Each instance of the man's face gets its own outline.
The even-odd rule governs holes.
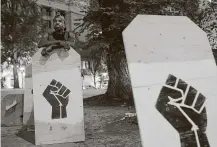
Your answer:
[[[53,24],[55,31],[60,31],[64,30],[65,26],[64,19],[60,18],[62,17],[58,17],[54,19]]]

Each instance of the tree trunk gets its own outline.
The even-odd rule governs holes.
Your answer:
[[[93,74],[94,83],[95,89],[96,87],[96,73]]]
[[[124,57],[117,57],[117,53],[116,55],[112,54],[108,54],[107,61],[108,70],[109,80],[108,87],[106,95],[107,96],[107,100],[119,99],[131,104],[133,103],[133,97],[131,83],[126,59],[125,55]]]
[[[20,88],[19,85],[19,81],[17,69],[17,65],[15,64],[13,64],[13,70],[14,84],[14,88]]]
[[[110,18],[111,17],[106,15],[100,20],[101,22],[102,33],[109,41],[112,37],[113,38],[113,42],[112,40],[107,54],[107,66],[108,70],[109,80],[108,86],[106,94],[106,99],[108,102],[117,99],[123,100],[129,104],[133,104],[133,97],[131,83],[125,54],[123,45],[122,34],[121,32],[116,32],[116,33],[108,31],[108,26],[112,24],[114,20]],[[111,7],[119,6],[122,1],[123,0],[98,0],[100,6],[105,8],[108,7],[113,8]]]
[[[13,70],[14,84],[14,88],[19,88],[19,82],[17,68],[17,60],[18,56],[17,53],[18,55],[17,49],[15,43],[15,37],[17,25],[15,14],[17,6],[17,5],[16,1],[12,1],[11,5],[12,3],[11,10],[12,8],[12,13],[14,16],[14,18],[12,18],[13,22],[12,23],[12,40],[13,52],[14,52],[12,60],[13,66]]]
[[[19,85],[19,81],[17,69],[17,51],[14,45],[12,46],[14,46],[14,50],[13,61],[12,60],[13,66],[13,70],[14,84],[14,88],[20,88]]]
[[[99,86],[101,90],[102,86],[102,83],[103,81],[101,77],[100,82],[100,86]]]

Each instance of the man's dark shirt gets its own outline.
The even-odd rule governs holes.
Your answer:
[[[69,32],[63,32],[62,34],[58,34],[54,32],[53,31],[53,36],[55,40],[65,40],[65,37],[63,36],[67,35],[65,34]]]

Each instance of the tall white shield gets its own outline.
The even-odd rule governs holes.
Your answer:
[[[181,16],[167,16],[145,15],[138,15],[123,32],[123,37],[126,54],[133,90],[135,104],[138,115],[139,126],[140,130],[143,147],[158,147],[162,146],[167,147],[202,147],[217,146],[217,139],[216,141],[217,131],[216,127],[217,121],[217,109],[216,105],[217,99],[217,71],[216,66],[212,52],[206,33],[187,17]]]
[[[63,143],[68,142],[73,142],[84,141],[85,138],[84,133],[83,103],[82,92],[82,80],[80,70],[81,61],[80,60],[80,55],[71,48],[67,53],[64,49],[60,48],[53,51],[50,56],[46,57],[41,56],[41,48],[33,57],[32,69],[33,87],[34,116],[35,124],[35,133],[36,145],[45,144]]]

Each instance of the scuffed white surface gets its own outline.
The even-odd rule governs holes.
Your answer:
[[[199,73],[195,76],[191,74],[187,75],[186,73],[191,73],[192,69],[190,64],[185,64],[187,69],[191,69],[191,71],[183,69],[179,72],[172,72],[178,70],[179,71],[181,66],[172,66],[168,69],[165,69],[160,72],[155,73],[159,68],[164,66],[169,63],[165,63],[151,64],[153,68],[149,68],[145,65],[140,63],[133,63],[129,65],[131,77],[131,81],[134,82],[133,91],[139,124],[143,146],[149,146],[156,147],[163,143],[165,146],[172,147],[180,147],[180,142],[179,135],[176,131],[163,116],[159,113],[155,107],[160,91],[170,73],[182,79],[192,86],[206,97],[206,106],[208,122],[207,133],[210,145],[216,145],[217,143],[216,141],[217,131],[215,128],[217,123],[217,113],[216,101],[217,93],[216,89],[217,79],[217,71],[203,74]],[[138,71],[142,72],[140,71],[149,73],[141,77],[137,76]],[[193,68],[197,70],[202,69],[200,62],[198,62],[197,68],[199,69]],[[137,86],[135,81],[144,81]],[[210,67],[210,69],[205,68],[209,71],[213,71],[214,68]]]
[[[203,94],[206,98],[206,105],[208,122],[207,129],[207,134],[210,146],[217,146],[217,139],[216,141],[217,131],[216,127],[217,121],[217,106],[216,108],[217,96],[217,71],[216,66],[208,40],[205,33],[195,24],[186,17],[180,16],[164,16],[142,15],[138,15],[124,31],[123,36],[124,43],[130,74],[137,114],[143,147],[157,147],[161,146],[170,147],[181,147],[179,135],[175,129],[170,124],[157,110],[155,107],[160,91],[169,74],[171,74],[185,81]]]
[[[214,77],[216,76],[216,72],[215,63],[213,59],[207,59],[205,60],[192,61],[188,61],[180,62],[182,61],[177,62],[163,63],[151,63],[147,64],[143,63],[132,63],[129,65],[131,78],[132,82],[131,82],[133,87],[149,86],[149,85],[165,83],[166,80],[169,73],[173,74],[178,77],[182,78],[186,80],[191,79],[205,78],[210,77]],[[142,81],[141,79],[142,76]],[[154,78],[149,78],[152,77]]]
[[[128,26],[123,32],[123,37],[125,49],[127,50],[126,54],[128,62],[140,62],[144,63],[163,62],[185,61],[194,60],[198,60],[209,59],[212,54],[211,48],[210,48],[208,40],[205,33],[189,19],[183,16],[168,16],[146,15],[138,15]],[[197,55],[194,54],[197,53]]]
[[[83,102],[82,93],[82,80],[80,72],[80,55],[72,49],[68,51],[68,53],[61,50],[55,50],[51,56],[46,62],[46,58],[41,57],[41,48],[34,56],[32,65],[33,69],[33,86],[34,94],[33,92],[34,106],[35,132],[36,140],[36,145],[43,144],[49,144],[58,143],[71,142],[84,141],[85,138],[84,133]],[[67,118],[55,120],[56,119],[51,119],[52,108],[50,104],[45,99],[42,94],[46,88],[50,83],[52,79],[54,79],[60,82],[65,86],[71,90],[69,97],[69,101],[66,108],[67,112]]]
[[[25,85],[24,100],[24,105],[23,120],[23,124],[26,125],[26,124],[29,125],[34,125],[33,121],[35,120],[31,120],[34,118],[31,118],[31,116],[33,113],[32,114],[33,110],[33,96],[32,91],[33,87],[32,82],[32,77],[30,78],[25,78]]]

